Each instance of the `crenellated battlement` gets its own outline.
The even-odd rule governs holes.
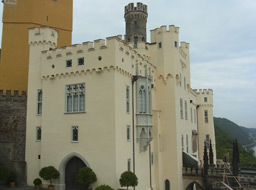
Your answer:
[[[12,90],[0,90],[0,100],[9,99],[18,99],[25,100],[27,96],[26,93],[26,91]]]
[[[179,27],[177,27],[174,25],[169,25],[169,27],[168,29],[166,25],[161,26],[160,28],[156,28],[152,30],[150,30],[152,36],[153,35],[160,34],[168,32],[171,32],[179,34]]]
[[[183,49],[189,49],[189,43],[183,41],[179,44],[182,44],[179,46]]]
[[[121,43],[125,43],[122,40],[122,35],[118,35],[118,36],[107,37],[106,39],[99,39],[95,40],[92,42],[90,41],[84,42],[81,44],[75,44],[70,46],[66,46],[59,48],[52,49],[50,50],[46,50],[42,51],[42,55],[43,54],[49,58],[56,58],[68,56],[81,53],[87,52],[91,52],[100,51],[100,50],[114,48],[116,43],[123,44]],[[122,45],[120,46],[125,46],[126,44]]]
[[[193,89],[194,92],[198,95],[213,95],[213,90],[211,89],[198,89],[200,90],[196,89]]]
[[[46,43],[50,43],[56,46],[57,44],[58,36],[58,32],[54,29],[50,27],[42,26],[44,27],[36,28],[30,28],[29,31],[29,43],[30,45],[35,44]]]
[[[147,57],[140,54],[128,44],[123,41],[122,34],[117,36],[108,37],[105,39],[99,39],[92,41],[84,42],[81,44],[76,44],[69,46],[42,51],[42,68],[41,77],[45,79],[51,78],[52,79],[58,76],[69,76],[75,74],[87,73],[91,73],[95,71],[99,73],[104,71],[113,69],[122,71],[122,73],[127,73],[131,75],[135,73],[136,64],[140,70],[140,73],[144,72],[146,66],[151,67],[153,72],[155,66],[150,63]],[[78,65],[78,59],[81,59],[82,58],[84,63],[82,65]],[[120,60],[116,60],[115,55],[118,53]],[[71,65],[67,67],[67,61],[70,61]],[[126,64],[126,60],[128,64]]]
[[[137,8],[135,5],[134,7],[134,3],[131,3],[126,6],[125,7],[125,18],[129,13],[134,12],[132,13],[136,12],[139,12],[147,15],[147,5],[146,5],[142,3],[138,2],[137,4]]]

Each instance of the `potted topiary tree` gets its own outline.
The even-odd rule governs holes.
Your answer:
[[[129,185],[130,186],[134,187],[138,185],[138,179],[136,175],[132,172],[131,171],[127,171],[122,173],[120,178],[119,180],[121,187],[127,187],[127,190],[128,190]]]
[[[95,190],[115,190],[113,188],[109,186],[104,184],[105,185],[101,185],[95,188]]]
[[[52,179],[57,179],[59,177],[59,173],[57,169],[56,169],[52,166],[47,166],[49,167],[45,167],[40,170],[39,175],[42,179],[46,180],[50,180],[50,185],[48,186],[48,190],[54,190],[54,185],[52,185]]]
[[[35,180],[34,178],[33,184],[35,185],[35,189],[38,190],[42,189],[41,188],[42,180],[40,178],[36,178]]]
[[[87,185],[87,189],[88,187],[88,186],[97,181],[97,179],[96,175],[91,168],[85,167],[81,168],[80,168],[77,175],[77,182],[79,182],[79,183]]]
[[[13,171],[9,171],[8,178],[8,180],[10,187],[15,187],[16,181],[16,177],[17,179],[16,173]]]

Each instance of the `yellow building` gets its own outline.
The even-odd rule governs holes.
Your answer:
[[[0,89],[7,90],[27,90],[28,72],[29,49],[28,40],[28,29],[30,28],[44,26],[50,26],[58,31],[59,38],[58,39],[58,47],[67,46],[71,45],[72,39],[72,22],[73,0],[60,0],[62,1],[54,0],[4,0],[3,17],[2,47],[1,51],[0,72]]]
[[[212,90],[191,90],[189,43],[179,41],[179,28],[172,25],[168,27],[164,26],[150,31],[151,43],[146,43],[147,6],[139,2],[136,6],[132,3],[125,7],[126,33],[125,37],[120,36],[110,37],[105,40],[98,40],[56,49],[58,36],[57,31],[49,27],[33,28],[29,30],[29,40],[30,48],[27,117],[26,153],[28,184],[32,185],[33,179],[38,177],[38,173],[42,167],[53,165],[60,171],[60,179],[53,181],[58,189],[77,189],[78,187],[74,178],[79,168],[83,166],[91,167],[96,173],[98,180],[93,186],[107,184],[116,189],[120,188],[119,179],[122,172],[130,170],[135,172],[139,180],[137,190],[160,190],[167,189],[184,190],[187,185],[182,176],[183,154],[188,155],[195,160],[203,160],[203,149],[201,145],[205,140],[208,145],[211,138],[213,148],[214,158],[216,158],[214,126],[212,109],[213,105]]]

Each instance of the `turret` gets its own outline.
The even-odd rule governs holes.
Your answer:
[[[140,42],[146,42],[146,26],[148,14],[147,11],[147,5],[145,5],[141,3],[137,3],[137,7],[135,7],[133,3],[131,3],[126,6],[125,7],[125,15],[124,15],[126,23],[126,36],[125,41],[129,43],[130,42],[134,42],[134,48],[137,48],[137,43]]]

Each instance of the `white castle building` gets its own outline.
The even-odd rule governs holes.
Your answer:
[[[29,29],[29,41],[30,47],[27,116],[26,159],[28,184],[32,185],[41,168],[51,165],[59,170],[61,176],[53,182],[58,189],[79,189],[75,176],[79,168],[85,166],[92,168],[98,179],[92,186],[107,184],[116,189],[120,188],[119,179],[122,172],[130,170],[136,173],[139,182],[136,190],[182,190],[187,188],[182,176],[183,161],[182,157],[184,153],[203,161],[203,151],[204,141],[212,142],[214,157],[216,157],[213,118],[213,90],[192,90],[191,85],[189,43],[179,41],[179,28],[172,25],[151,30],[151,42],[147,43],[146,38],[147,6],[138,2],[136,7],[131,3],[125,7],[126,33],[125,37],[120,36],[110,37],[105,40],[98,40],[56,49],[58,34],[55,30],[49,27],[33,28]]]

